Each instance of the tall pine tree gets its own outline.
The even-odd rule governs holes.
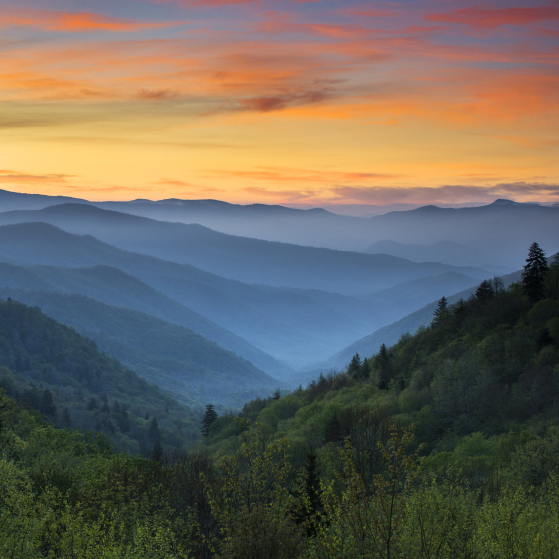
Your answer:
[[[545,277],[549,271],[547,259],[544,252],[535,241],[530,248],[522,276],[522,281],[524,293],[528,296],[531,302],[536,302],[540,300],[544,297],[544,283]]]
[[[434,317],[431,324],[432,327],[436,326],[442,322],[449,314],[448,305],[448,301],[444,295],[438,302],[437,307],[434,312]]]
[[[213,404],[207,404],[205,412],[202,421],[202,433],[204,437],[208,437],[210,427],[212,423],[216,420],[218,416]]]

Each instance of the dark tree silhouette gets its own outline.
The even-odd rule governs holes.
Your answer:
[[[432,321],[431,326],[436,326],[441,323],[441,321],[449,314],[448,305],[448,301],[444,295],[438,302],[437,307],[434,312],[434,317]]]
[[[492,283],[493,291],[495,295],[499,295],[500,293],[504,292],[505,289],[504,284],[500,276],[495,276],[492,281]]]
[[[491,280],[483,280],[477,288],[475,294],[477,299],[482,302],[489,300],[493,297],[494,292],[492,282]]]
[[[272,399],[275,400],[279,400],[281,396],[281,392],[279,388],[273,392]]]
[[[213,404],[207,404],[202,421],[202,433],[204,437],[208,437],[210,427],[213,422],[217,419],[218,415],[214,408]]]
[[[377,384],[380,389],[387,389],[390,378],[390,361],[387,348],[385,344],[383,343],[380,348],[379,353],[376,357],[375,362],[376,368],[378,369],[377,378]]]
[[[530,248],[522,276],[522,281],[524,293],[528,296],[531,302],[536,302],[540,300],[544,297],[544,283],[545,277],[549,271],[548,263],[544,252],[535,241]]]
[[[347,372],[353,376],[357,376],[361,367],[362,364],[361,359],[358,353],[356,353],[352,358],[348,366]]]

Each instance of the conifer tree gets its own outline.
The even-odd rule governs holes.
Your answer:
[[[542,299],[544,295],[544,283],[545,277],[549,271],[548,263],[544,252],[535,241],[530,248],[522,276],[522,281],[524,293],[528,296],[531,302],[536,302]]]
[[[202,433],[204,437],[208,437],[210,427],[213,422],[217,419],[218,415],[214,408],[213,404],[207,404],[205,412],[202,421]]]
[[[365,379],[369,377],[371,368],[369,361],[366,357],[363,361],[358,373],[359,378],[365,378]]]
[[[380,389],[387,389],[390,378],[390,365],[388,351],[385,344],[383,343],[380,348],[379,353],[375,360],[375,365],[378,370],[377,379],[377,384]]]
[[[492,298],[494,293],[492,284],[491,280],[483,280],[477,288],[475,294],[477,299],[482,302],[486,301]]]
[[[362,365],[360,357],[358,353],[356,353],[352,358],[349,365],[348,366],[347,372],[356,377]]]
[[[272,396],[273,400],[279,400],[281,396],[281,391],[279,388],[274,391]]]
[[[449,314],[448,305],[448,301],[444,295],[438,302],[437,307],[434,312],[434,317],[432,321],[431,326],[435,326],[439,324]]]

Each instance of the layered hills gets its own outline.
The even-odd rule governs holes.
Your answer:
[[[387,255],[369,255],[363,253],[325,249],[226,235],[196,224],[167,223],[106,210],[83,204],[64,204],[35,211],[17,211],[0,214],[0,224],[31,222],[49,223],[74,234],[90,235],[125,250],[148,255],[183,264],[189,264],[202,270],[247,283],[284,287],[315,289],[349,295],[361,295],[413,279],[454,271],[482,279],[488,271],[472,267],[455,267],[435,262],[419,263]]]
[[[340,349],[383,325],[408,314],[407,308],[395,304],[381,312],[375,309],[375,304],[359,299],[320,291],[283,288],[248,284],[223,278],[187,265],[164,261],[153,257],[124,251],[89,236],[74,235],[43,223],[23,223],[0,227],[0,260],[17,265],[41,264],[62,267],[89,267],[101,264],[118,268],[166,296],[243,338],[262,351],[292,366],[299,366],[313,361],[336,348]],[[99,277],[88,280],[90,287],[85,291],[83,278],[78,280],[69,273],[58,271],[57,276],[68,289],[70,280],[81,285],[72,289],[76,292],[95,298],[100,296],[91,285],[99,281]],[[109,297],[116,284],[109,273],[107,292]],[[45,269],[45,279],[53,284],[53,275]],[[247,354],[238,350],[239,355],[251,359]],[[105,298],[105,302],[112,304],[116,301]],[[136,310],[152,312],[144,307]],[[182,323],[196,331],[192,325]]]
[[[349,251],[363,251],[375,243],[389,240],[401,244],[428,245],[450,242],[466,247],[464,254],[481,251],[482,260],[464,260],[458,264],[479,267],[490,263],[515,269],[521,267],[527,247],[535,240],[547,251],[555,250],[554,242],[559,232],[559,207],[517,203],[509,200],[498,200],[486,206],[458,208],[442,208],[427,206],[412,210],[394,211],[368,218],[362,218],[339,215],[320,209],[302,210],[280,206],[256,204],[243,206],[212,200],[185,200],[171,199],[158,201],[142,200],[92,203],[85,200],[22,194],[0,191],[0,207],[5,210],[36,210],[66,202],[95,205],[102,208],[163,221],[203,225],[219,232],[264,240]],[[441,256],[445,247],[439,247],[437,258],[428,257],[426,261],[456,263],[455,259],[447,260]],[[391,255],[396,252],[380,250]]]
[[[100,352],[94,342],[42,313],[38,308],[32,308],[12,300],[0,301],[0,386],[25,405],[40,411],[59,426],[72,427],[105,433],[122,449],[146,454],[158,440],[164,445],[179,448],[184,447],[199,435],[197,414],[155,385],[149,383],[115,359]]]
[[[281,383],[258,369],[251,363],[224,349],[189,329],[128,308],[111,306],[80,295],[50,293],[0,287],[0,298],[10,298],[41,309],[44,313],[62,323],[71,326],[78,332],[96,342],[99,349],[108,355],[117,359],[147,381],[174,395],[176,399],[201,412],[207,403],[215,403],[220,411],[237,408],[249,399],[270,395]]]

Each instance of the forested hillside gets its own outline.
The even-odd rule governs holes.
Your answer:
[[[126,368],[118,361],[100,352],[95,343],[43,314],[38,308],[32,308],[10,299],[0,302],[0,384],[10,396],[26,407],[37,410],[57,426],[105,433],[122,450],[146,454],[159,442],[165,448],[183,448],[199,435],[198,423],[192,410]]]
[[[4,288],[0,287],[0,298],[11,298],[32,306],[39,306],[44,313],[62,323],[72,326],[78,332],[94,341],[103,352],[115,358],[149,382],[158,386],[163,390],[173,393],[176,399],[196,410],[200,410],[208,401],[216,404],[220,410],[231,408],[236,409],[252,398],[269,394],[281,383],[258,369],[251,363],[222,348],[189,329],[131,309],[108,305],[84,296]]]
[[[549,266],[541,250],[534,243],[521,281],[505,288],[499,278],[483,281],[469,299],[450,304],[441,297],[429,326],[364,359],[355,354],[344,373],[323,377],[292,393],[248,402],[239,416],[218,417],[208,408],[203,421],[205,437],[199,453],[182,454],[153,449],[150,461],[112,453],[104,438],[51,428],[28,408],[24,398],[19,405],[0,390],[0,485],[0,512],[4,535],[0,543],[13,557],[188,558],[374,559],[477,558],[482,559],[539,558],[556,559],[559,544],[559,264]],[[65,379],[72,361],[61,361],[60,337],[47,328],[20,326],[15,330],[32,357],[27,371],[33,371],[46,349],[34,340],[52,338],[50,361],[61,363],[59,377]],[[11,302],[2,303],[2,324],[40,325],[49,319],[31,320],[39,311]],[[103,383],[111,391],[110,382],[103,375],[83,383]],[[3,338],[3,348],[21,342]]]

